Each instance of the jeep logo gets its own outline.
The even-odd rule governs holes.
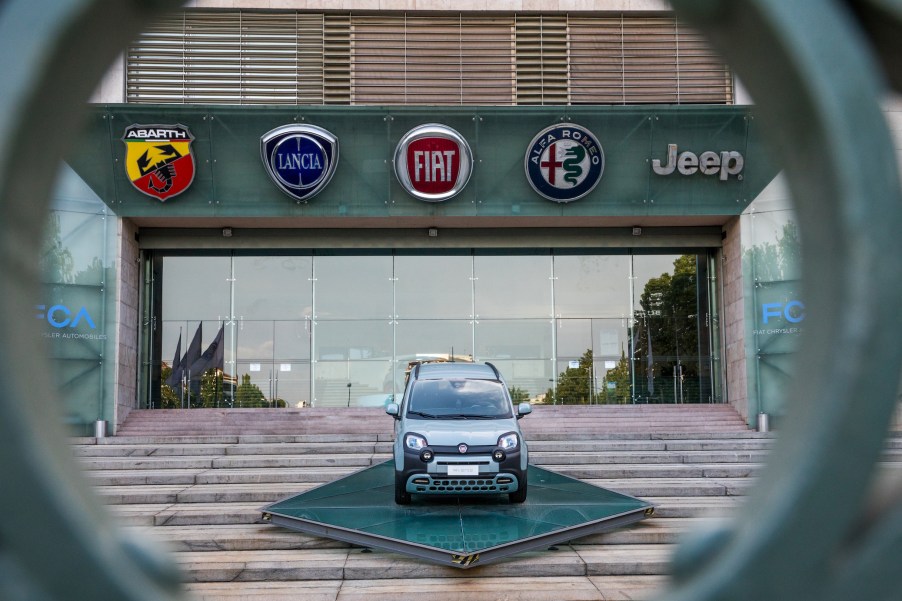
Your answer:
[[[667,176],[671,174],[676,170],[681,174],[687,176],[700,172],[705,176],[719,175],[720,181],[726,181],[731,176],[736,175],[738,180],[742,179],[742,173],[744,166],[744,158],[742,154],[736,151],[723,151],[719,153],[707,151],[697,155],[690,151],[685,151],[679,154],[677,144],[667,144],[667,163],[663,165],[660,159],[652,159],[652,167],[655,174]]]

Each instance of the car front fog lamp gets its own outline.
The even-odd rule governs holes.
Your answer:
[[[509,451],[515,449],[519,444],[519,439],[516,433],[512,432],[501,436],[498,441],[498,447],[505,451]]]
[[[434,457],[433,452],[428,448],[422,450],[420,454],[420,458],[424,463],[428,463],[432,461]]]
[[[404,440],[405,446],[410,449],[415,451],[419,451],[423,449],[427,446],[426,440],[421,436],[414,434],[407,434]]]
[[[496,449],[493,453],[493,458],[497,463],[501,463],[502,462],[506,459],[506,455],[504,451],[500,449]]]

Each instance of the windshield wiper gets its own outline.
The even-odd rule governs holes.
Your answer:
[[[497,419],[499,416],[491,416],[475,414],[448,414],[442,416],[443,418],[454,419]]]
[[[428,419],[438,419],[439,416],[432,414],[411,410],[408,410],[407,414],[410,416],[417,416],[422,417]]]

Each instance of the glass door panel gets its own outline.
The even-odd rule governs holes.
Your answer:
[[[622,317],[629,314],[629,255],[555,255],[554,260],[554,291],[555,315],[559,317]]]
[[[551,255],[508,256],[478,255],[474,258],[475,285],[474,283],[476,315],[478,319],[495,318],[551,318]]]

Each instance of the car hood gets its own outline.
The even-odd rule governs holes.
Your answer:
[[[472,446],[495,446],[501,435],[513,431],[519,433],[515,418],[503,418],[505,419],[489,420],[464,419],[454,420],[407,420],[405,431],[417,433],[425,437],[429,446],[455,446],[462,442]]]

